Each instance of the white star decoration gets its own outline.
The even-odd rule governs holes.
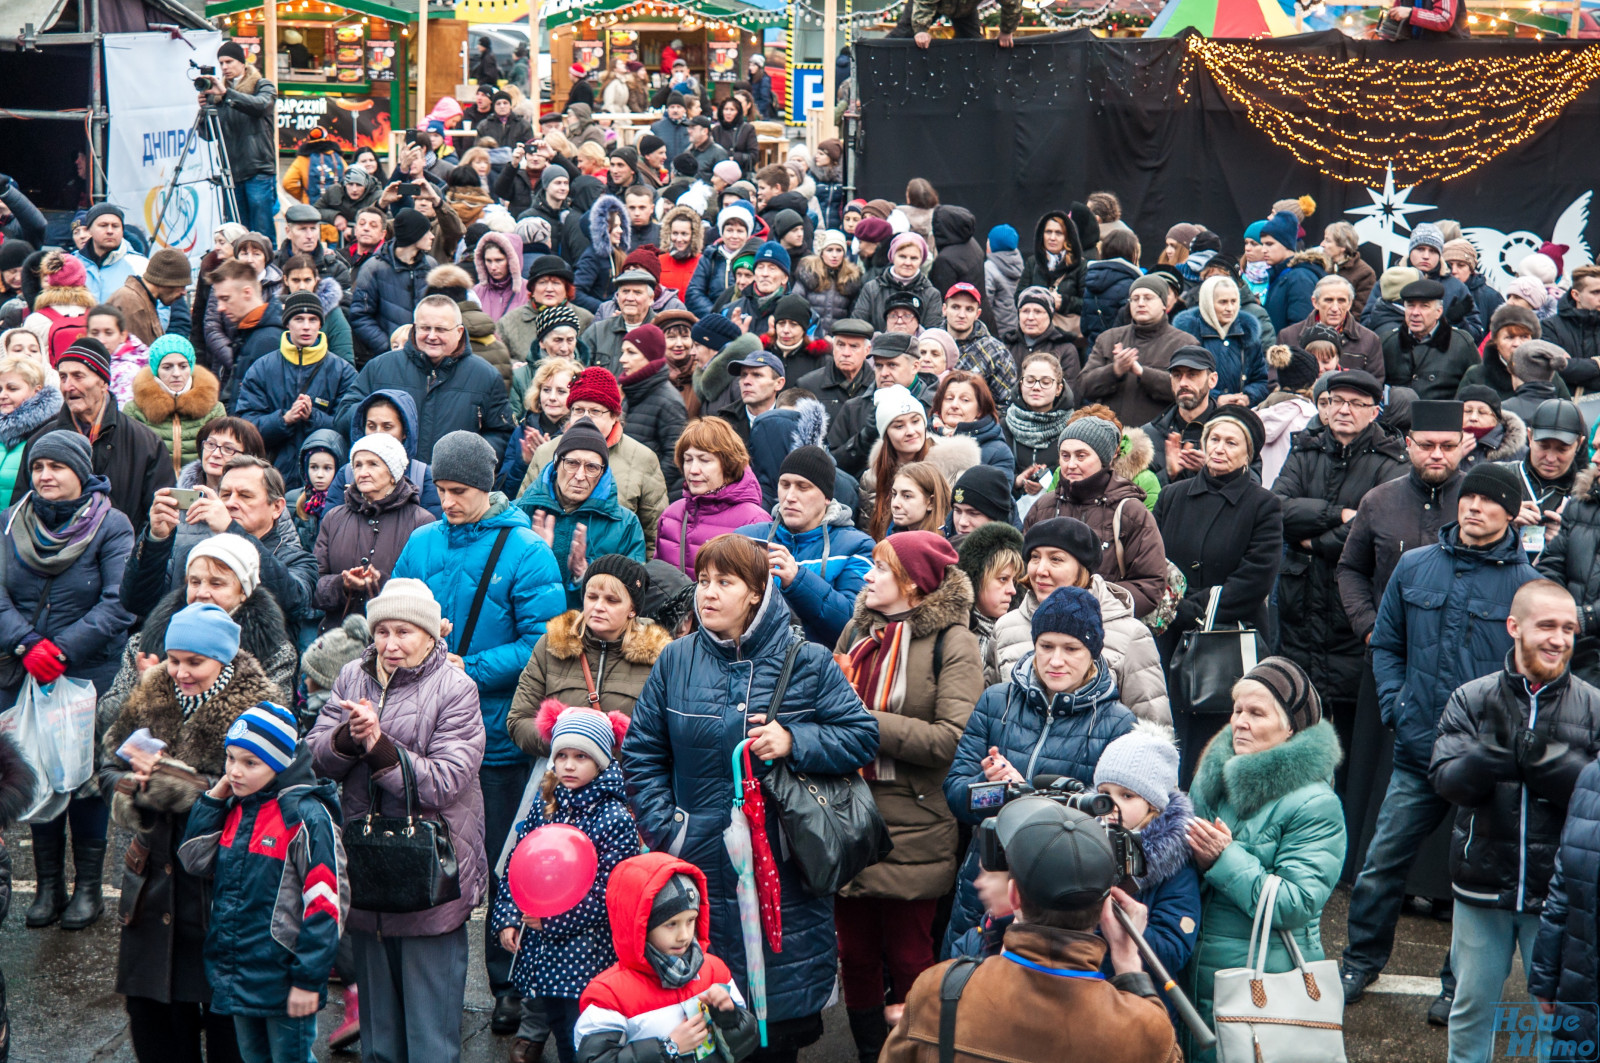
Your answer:
[[[1387,165],[1383,190],[1365,189],[1373,201],[1371,205],[1347,210],[1347,214],[1361,216],[1375,220],[1384,237],[1377,241],[1386,254],[1386,265],[1388,255],[1392,253],[1396,225],[1407,232],[1411,227],[1406,215],[1436,209],[1430,205],[1413,204],[1408,201],[1413,186],[1396,190],[1394,182],[1392,162]],[[1368,228],[1372,224],[1368,222],[1357,227]],[[1402,239],[1401,244],[1408,242]]]

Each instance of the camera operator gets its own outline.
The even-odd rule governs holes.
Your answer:
[[[1124,873],[1105,828],[1085,813],[1049,797],[1028,796],[1009,803],[983,832],[986,869],[1009,868],[1008,898],[1018,913],[1005,934],[1003,951],[970,971],[958,1000],[941,1000],[950,963],[937,965],[920,975],[907,999],[905,1012],[883,1048],[882,1063],[933,1063],[940,1058],[940,1035],[950,1034],[955,1060],[1027,1060],[1161,1063],[1181,1060],[1174,1031],[1133,941],[1110,908],[1118,904],[1141,933],[1147,910],[1116,887]],[[1109,981],[1100,969],[1109,949],[1113,977]],[[947,1008],[954,1012],[953,1030],[940,1029]]]
[[[211,76],[211,86],[198,94],[199,106],[217,106],[226,151],[236,190],[239,216],[230,219],[244,224],[248,230],[271,235],[275,233],[274,219],[277,209],[276,128],[274,106],[277,88],[252,65],[246,65],[244,51],[235,41],[227,41],[218,48],[218,63],[222,77]],[[211,139],[209,127],[203,122],[199,128],[202,139]]]

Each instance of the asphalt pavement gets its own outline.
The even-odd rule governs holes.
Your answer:
[[[11,913],[0,928],[0,970],[4,973],[10,1009],[13,1063],[135,1063],[121,999],[113,990],[118,948],[115,893],[108,897],[109,916],[87,931],[26,930],[21,917],[34,896],[31,842],[26,829],[4,834],[15,864]],[[1351,1063],[1422,1063],[1445,1058],[1446,1032],[1425,1024],[1426,1008],[1437,992],[1436,972],[1449,944],[1449,923],[1409,912],[1401,919],[1394,956],[1387,970],[1362,1001],[1346,1010],[1346,1048]],[[512,1041],[487,1030],[492,1001],[483,974],[480,931],[472,935],[473,953],[463,1025],[463,1063],[504,1063]],[[826,1014],[826,1037],[801,1054],[802,1063],[856,1063],[843,1007],[835,1007]],[[1336,891],[1322,915],[1322,934],[1327,955],[1336,957],[1343,943],[1348,891]],[[114,828],[107,874],[108,889],[116,886],[125,837]],[[319,1021],[323,1037],[343,1019],[336,990]],[[330,1053],[321,1040],[316,1049],[319,1061],[355,1063],[359,1055]],[[1503,999],[1517,999],[1523,987],[1520,967],[1515,969]],[[554,1045],[547,1047],[544,1063],[556,1063]],[[1047,1050],[1040,1060],[1054,1058]],[[481,928],[481,913],[473,928]]]

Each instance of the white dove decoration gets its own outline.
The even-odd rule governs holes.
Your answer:
[[[1463,227],[1463,236],[1473,244],[1478,254],[1479,268],[1490,286],[1501,292],[1517,274],[1517,266],[1526,255],[1536,252],[1546,239],[1530,231],[1518,231],[1507,234],[1487,227]],[[1564,284],[1570,283],[1571,271],[1593,262],[1586,235],[1592,191],[1583,193],[1558,218],[1549,243],[1568,245],[1563,264],[1566,273],[1560,281]]]

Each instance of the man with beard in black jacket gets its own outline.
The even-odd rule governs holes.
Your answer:
[[[1281,653],[1302,666],[1323,695],[1326,717],[1332,719],[1344,748],[1351,749],[1358,687],[1366,645],[1353,631],[1339,600],[1336,567],[1362,498],[1377,485],[1405,475],[1407,464],[1401,436],[1377,422],[1383,387],[1368,373],[1358,370],[1331,374],[1325,391],[1317,401],[1320,418],[1294,437],[1292,449],[1271,489],[1282,500],[1286,552],[1278,580]],[[1341,768],[1335,787],[1342,794],[1345,768]]]
[[[1600,691],[1570,673],[1569,666],[1579,625],[1574,601],[1563,585],[1543,579],[1522,584],[1513,598],[1507,625],[1514,644],[1502,671],[1464,683],[1452,694],[1440,720],[1428,776],[1438,794],[1456,806],[1450,865],[1454,900],[1451,955],[1458,985],[1449,1019],[1450,1059],[1487,1058],[1496,1037],[1496,1019],[1513,946],[1519,947],[1528,966],[1574,785],[1581,770],[1600,752]]]

